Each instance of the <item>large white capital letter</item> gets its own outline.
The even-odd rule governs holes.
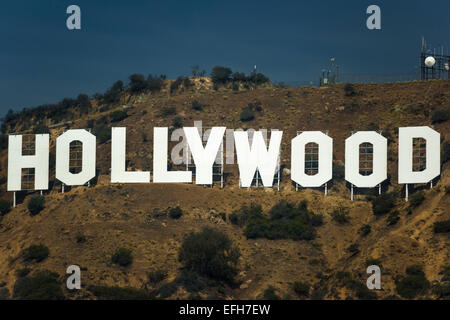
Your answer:
[[[291,179],[295,182],[303,187],[319,187],[332,179],[332,167],[333,139],[319,131],[312,131],[310,132],[303,132],[292,140],[291,145]],[[305,172],[305,146],[309,143],[316,143],[318,146],[318,173],[314,175],[307,175]]]
[[[22,155],[22,135],[10,135],[8,145],[8,172],[7,191],[21,191],[21,185],[22,169],[27,168],[35,168],[35,190],[48,190],[49,152],[49,134],[39,134],[35,136],[35,155]]]
[[[349,182],[357,187],[364,188],[370,188],[376,186],[387,179],[387,139],[375,131],[360,131],[347,138],[345,142],[345,179]],[[373,146],[373,161],[372,159],[373,170],[372,174],[366,176],[360,174],[360,163],[359,159],[360,155],[359,148],[362,143],[371,143]]]
[[[150,172],[147,171],[141,172],[126,171],[125,163],[126,153],[126,127],[112,127],[112,140],[111,147],[112,145],[111,158],[111,183],[150,183]]]
[[[264,187],[272,187],[274,175],[277,168],[278,161],[282,136],[283,131],[272,130],[268,150],[261,131],[254,132],[252,146],[249,145],[248,132],[240,131],[235,131],[234,134],[237,158],[239,169],[241,185],[243,187],[250,187],[257,168],[259,170]]]
[[[168,127],[154,127],[154,139],[153,162],[153,182],[158,183],[188,183],[192,182],[192,171],[168,171],[167,168],[168,140]]]
[[[196,184],[212,184],[213,181],[212,176],[212,167],[214,162],[215,162],[218,151],[222,143],[226,127],[213,127],[210,134],[205,148],[203,148],[202,140],[196,127],[184,127],[184,132],[196,166]]]
[[[429,182],[440,174],[440,134],[436,131],[429,127],[424,126],[422,127],[403,127],[399,128],[399,141],[398,178],[399,184],[429,183]],[[422,138],[426,140],[426,169],[417,173],[413,171],[413,138]]]
[[[56,143],[56,178],[65,184],[70,186],[83,185],[96,176],[96,137],[89,132],[83,129],[72,129],[67,131],[57,138]],[[74,141],[80,141],[82,144],[82,168],[81,172],[74,174],[69,171],[70,153],[70,143]]]

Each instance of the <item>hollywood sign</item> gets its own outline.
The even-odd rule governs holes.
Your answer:
[[[431,127],[399,127],[398,168],[398,184],[428,183],[440,175],[440,134]],[[345,179],[354,186],[361,188],[371,188],[377,186],[387,179],[387,139],[375,131],[358,131],[345,140]],[[291,180],[303,187],[320,187],[332,179],[333,139],[321,131],[304,131],[291,140]],[[272,130],[268,147],[261,131],[255,131],[250,143],[248,131],[233,131],[241,187],[251,187],[256,171],[260,176],[264,187],[273,187],[275,173],[279,168],[280,149],[283,131]],[[56,179],[69,186],[84,185],[96,176],[96,137],[85,129],[73,129],[65,132],[56,139]],[[47,190],[49,186],[49,134],[36,134],[35,139],[35,155],[22,155],[22,135],[10,135],[8,150],[8,172],[7,191],[21,191],[22,169],[35,168],[34,190]],[[213,181],[213,166],[222,143],[226,127],[212,127],[204,147],[199,131],[196,127],[184,127],[183,131],[196,168],[195,183],[199,185],[211,185]],[[126,127],[113,127],[111,139],[111,183],[147,183],[151,181],[150,171],[127,171],[125,163],[126,149]],[[152,182],[157,183],[192,183],[193,175],[191,171],[169,171],[167,165],[168,143],[168,127],[155,127],[153,145],[153,173]],[[413,171],[413,141],[416,137],[426,140],[426,168],[421,171]],[[359,169],[359,146],[364,143],[370,143],[373,147],[372,174],[362,175]],[[310,143],[315,143],[318,147],[318,169],[315,175],[305,173],[305,146]],[[70,143],[79,140],[82,144],[82,167],[79,173],[70,173]]]

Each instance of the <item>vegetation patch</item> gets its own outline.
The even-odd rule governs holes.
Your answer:
[[[43,196],[39,195],[35,195],[30,199],[27,206],[29,211],[32,216],[36,215],[44,209],[45,200]]]
[[[414,265],[416,266],[411,266],[406,269],[406,276],[402,278],[396,282],[396,289],[399,295],[404,298],[412,299],[421,294],[424,294],[428,289],[430,285],[423,272],[422,267]]]
[[[310,286],[308,283],[299,281],[295,281],[293,285],[293,288],[296,294],[301,297],[307,297],[309,296]]]
[[[58,274],[47,270],[40,272],[33,276],[26,276],[18,279],[14,286],[14,298],[21,300],[61,300],[65,298],[62,290],[61,285],[58,279],[59,278]]]
[[[382,215],[390,212],[395,206],[397,195],[393,192],[389,192],[383,194],[376,197],[373,197],[371,201],[374,215]]]
[[[168,212],[169,217],[173,219],[180,219],[183,214],[183,213],[182,209],[178,206],[174,208],[170,208]]]
[[[132,252],[130,249],[124,248],[120,248],[112,255],[111,260],[112,263],[117,264],[123,267],[130,266],[133,261],[133,257]]]
[[[283,200],[270,209],[267,215],[263,213],[260,206],[243,207],[238,211],[230,215],[230,221],[242,225],[246,225],[244,233],[248,239],[265,238],[272,240],[281,239],[306,240],[311,240],[315,238],[316,234],[315,228],[323,224],[323,216],[313,213],[308,210],[306,201],[302,201],[297,205]]]
[[[11,202],[10,202],[6,200],[1,199],[0,202],[0,216],[9,213],[11,209]]]
[[[413,209],[419,206],[425,199],[425,195],[424,191],[418,191],[416,192],[410,196],[409,201],[409,206],[412,210]]]
[[[450,233],[450,220],[447,220],[443,221],[439,221],[434,223],[434,227],[433,228],[435,233]]]
[[[45,245],[41,244],[37,245],[32,245],[22,251],[22,256],[24,261],[27,262],[40,262],[46,259],[49,255],[49,249]]]
[[[184,240],[179,251],[179,260],[183,265],[185,269],[192,271],[204,276],[217,280],[232,283],[238,271],[237,266],[240,255],[239,249],[233,245],[232,240],[223,232],[210,228],[205,227],[199,232],[189,234]]]

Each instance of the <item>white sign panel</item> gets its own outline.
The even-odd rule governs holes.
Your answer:
[[[150,172],[138,172],[126,171],[126,127],[112,127],[111,158],[111,183],[150,183]]]
[[[167,171],[168,145],[168,127],[154,127],[154,139],[153,162],[153,181],[156,183],[174,183],[178,182],[183,183],[192,183],[192,171]]]
[[[345,179],[352,184],[360,188],[370,188],[375,187],[385,180],[387,179],[387,139],[375,131],[360,131],[347,138],[345,144]],[[372,174],[366,176],[360,174],[360,153],[359,148],[362,143],[371,143],[373,146],[373,170]]]
[[[323,185],[327,182],[332,179],[333,139],[319,131],[313,131],[309,132],[304,132],[294,138],[291,142],[291,179],[302,187],[319,187]],[[318,146],[318,173],[314,175],[309,175],[305,173],[305,146],[309,143],[316,143]]]
[[[202,140],[196,127],[184,127],[184,131],[188,144],[190,150],[196,166],[196,184],[205,184],[210,185],[213,181],[213,165],[216,159],[217,154],[222,143],[226,127],[213,127],[210,132],[205,149],[203,146]]]
[[[398,171],[398,178],[399,184],[429,183],[429,182],[440,174],[440,134],[431,128],[424,126],[422,127],[403,127],[399,128],[399,148]],[[422,171],[416,172],[413,171],[413,138],[423,138],[426,142],[426,169]]]
[[[7,191],[21,191],[21,175],[22,169],[31,168],[35,168],[35,190],[48,190],[49,168],[49,134],[39,134],[35,136],[35,155],[22,155],[22,135],[9,135],[8,156],[8,172]]]
[[[56,139],[56,179],[69,186],[84,185],[96,176],[96,137],[92,134],[84,129],[73,129],[65,132]],[[82,170],[78,173],[72,173],[69,171],[70,153],[70,143],[74,141],[80,141],[82,144]]]
[[[248,132],[238,131],[234,132],[236,151],[240,175],[241,187],[250,187],[257,169],[259,170],[264,187],[272,187],[280,151],[281,140],[283,132],[272,130],[268,150],[261,130],[254,133],[251,148],[249,144]]]

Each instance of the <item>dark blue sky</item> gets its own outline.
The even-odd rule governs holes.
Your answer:
[[[450,48],[450,0],[424,1],[368,1],[362,0],[328,1],[248,1],[244,0],[208,1],[184,1],[58,0],[23,1],[17,0],[0,3],[0,117],[10,108],[15,109],[56,102],[65,97],[74,97],[79,93],[104,92],[116,79],[126,80],[131,73],[167,74],[168,78],[190,74],[191,66],[198,65],[209,72],[214,65],[228,66],[237,71],[249,72],[255,64],[261,72],[278,81],[317,80],[321,69],[327,66],[330,57],[335,56],[343,73],[412,73],[418,62],[421,35],[435,46],[442,44]],[[71,4],[80,5],[82,13],[82,31],[69,31],[66,27],[66,7]],[[372,4],[380,5],[382,12],[382,31],[370,31],[366,29],[366,8]]]

